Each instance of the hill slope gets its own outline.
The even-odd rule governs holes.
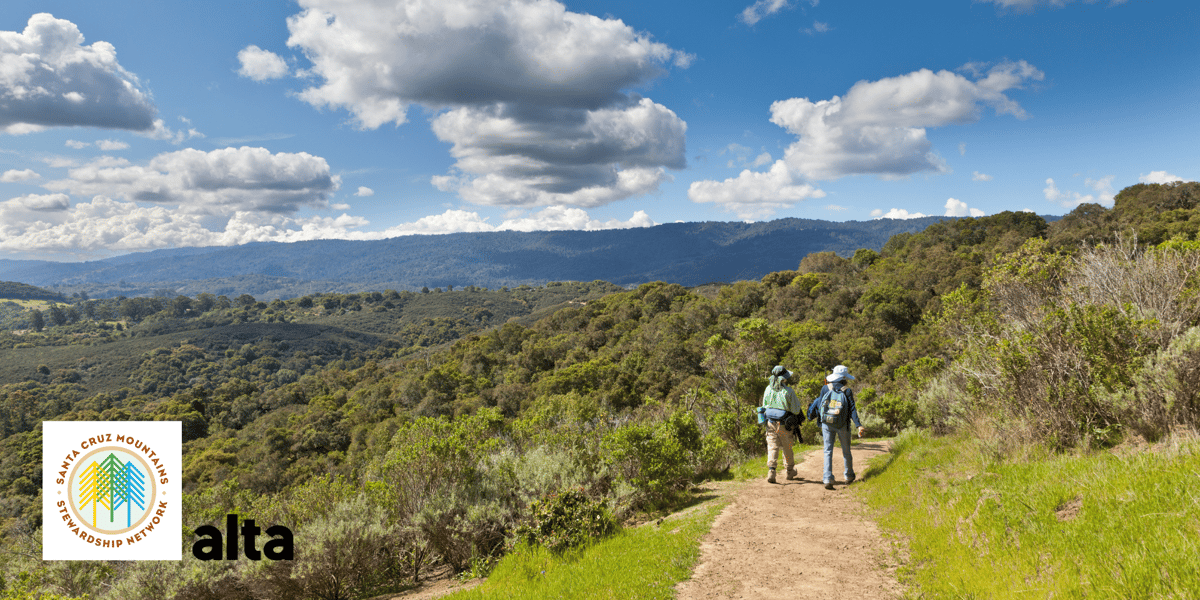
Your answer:
[[[0,299],[21,300],[42,300],[63,301],[67,300],[59,293],[38,287],[21,283],[9,281],[0,281]]]

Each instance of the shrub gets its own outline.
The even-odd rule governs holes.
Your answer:
[[[616,522],[603,503],[589,499],[581,488],[549,495],[531,504],[526,519],[517,530],[518,538],[527,543],[540,545],[554,552],[560,552],[573,547],[581,546],[615,532],[617,528]]]
[[[735,455],[734,448],[724,439],[711,433],[701,440],[701,447],[696,456],[697,474],[714,474],[728,470],[734,459]]]
[[[494,556],[502,550],[512,517],[512,511],[500,501],[488,501],[476,494],[455,490],[429,499],[413,519],[414,524],[419,528],[432,549],[457,573],[470,567],[474,560]]]
[[[548,444],[542,444],[519,453],[512,449],[505,449],[488,458],[480,474],[490,480],[502,480],[506,471],[511,477],[510,488],[520,503],[527,504],[563,489],[574,488],[590,489],[598,484],[596,474],[584,462],[590,462],[590,456],[578,456],[584,453],[591,454],[584,448],[569,449]]]
[[[636,424],[620,428],[606,436],[601,444],[607,463],[613,467],[618,475],[633,486],[641,497],[636,499],[634,503],[653,506],[672,498],[676,490],[681,488],[691,479],[690,458],[681,441],[675,437],[670,427],[655,427],[649,424]]]
[[[894,429],[884,421],[882,417],[873,412],[874,404],[869,407],[865,407],[859,410],[861,423],[864,429],[864,435],[868,437],[886,437],[901,430],[910,423],[916,425],[914,421],[907,421],[900,427]],[[912,405],[915,413],[916,403],[909,401]]]
[[[173,596],[171,600],[255,600],[246,582],[234,572],[226,571],[221,575],[207,578],[195,577],[189,581]]]
[[[1124,410],[1133,429],[1150,440],[1156,440],[1177,429],[1200,429],[1200,327],[1193,327],[1172,341],[1169,346],[1144,359],[1141,370],[1137,373],[1134,385],[1127,389],[1119,389],[1105,394],[1104,401]]]
[[[894,432],[898,432],[910,422],[916,423],[918,412],[918,406],[915,401],[892,394],[885,394],[870,405],[870,412],[882,418],[885,424]]]
[[[144,561],[129,563],[113,577],[115,584],[101,597],[124,600],[159,600],[172,597],[174,593],[183,583],[182,578],[184,571],[183,563],[175,562]]]
[[[378,588],[399,572],[398,565],[394,562],[396,553],[389,551],[394,535],[393,529],[385,524],[386,519],[381,509],[369,501],[364,494],[353,499],[339,503],[326,515],[302,527],[295,535],[304,542],[296,547],[297,555],[291,577],[300,584],[310,597],[326,600],[338,600],[362,595]]]

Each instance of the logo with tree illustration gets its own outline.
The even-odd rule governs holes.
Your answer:
[[[70,479],[68,489],[72,510],[85,527],[104,534],[119,534],[136,528],[151,512],[155,484],[151,469],[142,458],[120,447],[110,446],[95,450],[78,462]]]

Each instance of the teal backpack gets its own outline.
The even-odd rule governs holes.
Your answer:
[[[849,402],[846,392],[847,388],[844,384],[836,388],[831,385],[824,402],[822,406],[822,422],[834,428],[841,429],[847,427],[849,419]]]

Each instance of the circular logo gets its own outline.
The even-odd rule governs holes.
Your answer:
[[[91,451],[76,463],[67,482],[67,489],[71,510],[81,524],[97,533],[112,535],[124,533],[136,528],[151,514],[156,492],[156,484],[153,470],[143,458],[119,446],[106,446]]]

